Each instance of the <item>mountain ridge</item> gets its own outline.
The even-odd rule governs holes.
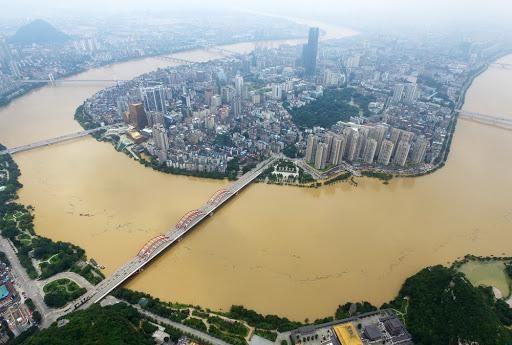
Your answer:
[[[26,24],[20,27],[13,36],[9,37],[9,42],[15,44],[61,44],[71,40],[70,36],[57,29],[51,24],[46,21],[41,19],[37,19]]]

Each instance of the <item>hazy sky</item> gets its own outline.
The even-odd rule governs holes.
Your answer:
[[[354,23],[377,21],[381,23],[391,23],[398,22],[419,23],[454,22],[507,23],[512,16],[512,0],[306,0],[216,0],[212,1],[204,0],[0,0],[3,17],[10,15],[31,18],[39,16],[50,17],[70,13],[74,14],[95,11],[103,13],[116,13],[147,10],[161,11],[186,10],[203,10],[208,11],[228,9],[239,10],[239,9],[292,16],[311,17],[325,17],[336,18]]]

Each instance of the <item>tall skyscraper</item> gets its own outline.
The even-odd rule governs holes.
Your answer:
[[[407,84],[405,87],[405,92],[404,101],[408,103],[411,103],[415,101],[418,97],[418,91],[417,84],[413,83],[414,84]]]
[[[428,142],[426,138],[424,136],[420,136],[416,141],[413,146],[411,157],[411,163],[414,164],[419,164],[424,162],[426,151],[428,146]]]
[[[316,152],[316,148],[318,140],[316,136],[312,134],[308,135],[306,151],[305,159],[307,163],[312,163],[314,159]]]
[[[402,140],[400,140],[397,147],[393,162],[398,165],[403,166],[405,165],[410,149],[411,145],[406,141]]]
[[[380,124],[375,126],[370,129],[369,137],[376,140],[377,142],[377,151],[375,151],[379,154],[382,143],[382,142],[388,129],[386,125]]]
[[[330,162],[331,160],[331,154],[333,142],[335,135],[334,133],[328,132],[325,136],[325,142],[327,145],[327,161]]]
[[[345,150],[346,142],[345,137],[342,135],[338,136],[336,136],[333,141],[330,157],[332,165],[338,165],[342,162],[343,156]]]
[[[303,46],[302,59],[303,64],[305,71],[306,76],[314,76],[316,72],[316,63],[318,52],[319,28],[310,28],[309,30],[308,43]]]
[[[244,80],[242,76],[238,75],[236,75],[235,78],[235,87],[236,95],[241,97],[243,92]]]
[[[356,151],[358,146],[359,138],[359,133],[356,129],[352,129],[350,133],[349,141],[345,153],[345,157],[348,161],[352,162],[353,161],[357,158],[356,155]]]
[[[144,107],[142,103],[138,103],[134,104],[129,104],[129,108],[128,113],[127,122],[134,127],[139,130],[140,130],[147,126],[148,123],[145,111],[144,112]]]
[[[315,168],[321,170],[319,169],[324,169],[326,165],[328,149],[327,148],[327,144],[325,143],[318,143],[317,148],[315,156]]]
[[[128,98],[126,97],[120,97],[116,100],[117,108],[117,112],[119,117],[123,119],[124,115],[128,110]]]
[[[231,86],[223,86],[221,89],[221,94],[222,102],[226,104],[230,104],[233,100],[236,94],[236,90]]]
[[[283,89],[282,84],[273,83],[272,86],[272,98],[277,100],[281,100],[282,98],[282,93]]]
[[[371,138],[366,141],[365,147],[363,153],[363,161],[368,164],[374,163],[373,162],[377,147],[377,141]]]
[[[165,96],[165,89],[161,86],[156,86],[152,87],[147,87],[141,88],[140,92],[144,103],[144,107],[145,111],[156,111],[166,113]]]
[[[384,165],[388,165],[390,161],[393,150],[394,145],[392,141],[384,139],[382,143],[377,160],[378,163]]]
[[[240,116],[242,111],[242,101],[240,96],[235,96],[231,105],[232,114],[236,117]]]
[[[169,142],[166,129],[165,128],[162,124],[156,124],[153,126],[152,133],[155,144],[155,147],[165,152],[169,149]]]
[[[403,95],[405,86],[403,85],[405,84],[398,84],[396,85],[395,85],[391,102],[394,104],[401,102]]]

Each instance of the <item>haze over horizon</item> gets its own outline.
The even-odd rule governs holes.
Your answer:
[[[356,27],[369,26],[385,27],[395,25],[417,26],[421,27],[452,24],[468,28],[494,26],[498,28],[508,25],[512,10],[505,0],[491,0],[487,1],[475,0],[434,0],[430,1],[410,0],[323,0],[304,2],[297,6],[295,1],[291,0],[276,1],[266,0],[257,1],[253,0],[236,1],[232,0],[222,0],[212,3],[196,0],[185,1],[181,0],[155,0],[141,1],[129,0],[125,1],[117,0],[106,2],[98,0],[79,0],[75,1],[49,0],[44,3],[34,0],[18,0],[3,5],[2,17],[32,19],[37,17],[54,18],[83,15],[117,15],[138,12],[145,15],[155,15],[159,12],[163,15],[174,12],[193,11],[214,14],[228,10],[254,12],[292,17],[312,18],[326,20]]]

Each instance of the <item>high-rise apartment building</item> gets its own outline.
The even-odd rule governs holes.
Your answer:
[[[140,90],[144,105],[144,111],[156,111],[166,113],[166,102],[165,91],[162,86],[156,86],[152,87],[145,87],[140,89]]]
[[[359,139],[359,134],[357,130],[353,129],[352,129],[350,133],[349,139],[346,152],[345,151],[345,156],[346,160],[351,162],[355,160],[357,158],[356,156]]]
[[[327,144],[323,143],[319,143],[316,150],[315,157],[315,168],[320,170],[325,168],[327,160],[328,151],[327,146]]]
[[[319,32],[319,28],[310,28],[309,30],[308,43],[303,46],[302,59],[303,64],[305,71],[306,76],[314,76],[316,72],[316,66],[318,51]]]
[[[427,149],[428,145],[428,141],[427,140],[424,136],[420,136],[416,141],[413,146],[411,156],[411,163],[414,164],[420,164],[424,162]]]
[[[377,160],[378,164],[387,165],[390,163],[391,158],[393,151],[394,145],[392,141],[386,139],[382,141],[381,147],[378,156]]]
[[[169,148],[169,141],[166,129],[165,128],[162,124],[155,124],[152,129],[152,133],[155,145],[155,147],[159,149],[160,150],[167,152]]]
[[[375,155],[377,148],[377,142],[375,139],[369,138],[366,142],[363,154],[363,161],[368,164],[369,164],[373,163]]]
[[[238,75],[236,75],[235,78],[235,91],[237,96],[242,97],[244,84],[244,80],[242,76]]]
[[[276,100],[281,100],[282,98],[283,87],[282,84],[279,84],[275,83],[273,84],[272,85],[272,98]]]
[[[345,146],[346,142],[344,135],[339,135],[341,136],[336,136],[333,140],[330,156],[330,162],[334,165],[339,165],[342,161],[346,145]]]
[[[405,91],[404,100],[405,102],[410,103],[415,102],[418,97],[418,91],[417,84],[415,83],[410,83],[412,84],[407,84],[405,87]]]
[[[403,85],[405,84],[396,84],[393,91],[393,95],[391,101],[394,104],[401,102],[403,95],[405,86]]]
[[[307,163],[313,163],[313,161],[315,157],[316,151],[316,147],[318,142],[318,138],[315,135],[311,134],[308,137],[307,142],[305,159]]]
[[[400,140],[397,147],[394,158],[393,162],[398,165],[403,166],[405,165],[410,149],[411,145],[406,141],[404,140]]]

